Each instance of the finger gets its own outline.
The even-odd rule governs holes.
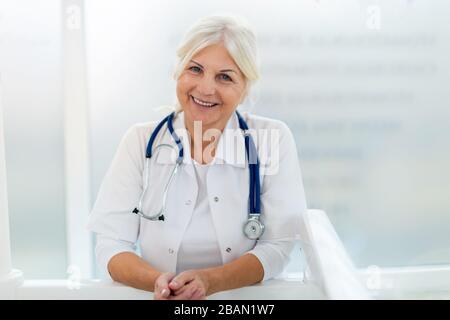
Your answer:
[[[154,294],[154,300],[167,300],[167,298],[162,296],[160,293],[156,292]]]
[[[162,283],[167,286],[168,286],[169,282],[175,277],[175,273],[169,272],[161,275],[158,279]]]
[[[196,288],[193,292],[190,298],[192,300],[197,300],[199,296],[200,288]]]
[[[170,294],[170,290],[169,288],[165,288],[161,290],[161,295],[163,298],[167,298]]]
[[[206,299],[206,296],[203,289],[201,288],[197,288],[193,294],[191,298],[193,300],[197,300]]]
[[[176,275],[176,274],[172,272],[168,272],[164,274],[164,278],[168,281],[166,282],[170,282]]]
[[[179,289],[175,291],[173,291],[173,295],[176,296],[183,294],[187,291],[189,290],[193,291],[195,290],[197,286],[195,286],[193,282],[192,282],[185,285]]]
[[[157,300],[166,300],[170,295],[170,289],[168,288],[164,288],[162,289],[158,289],[154,291],[154,299]]]
[[[186,272],[182,272],[184,273],[181,273],[172,279],[169,284],[170,289],[174,290],[174,291],[179,289],[183,286],[187,284],[194,279],[194,275],[192,273]]]
[[[158,277],[156,282],[155,285],[155,293],[164,298],[168,297],[170,294],[169,281],[176,275],[173,273],[164,273]]]
[[[183,293],[183,292],[189,288],[189,285],[186,285],[177,290],[173,292],[173,295],[179,295]]]
[[[192,295],[195,290],[195,288],[191,287],[189,287],[180,294],[179,295],[171,296],[167,299],[172,300],[189,300],[192,296]]]
[[[165,299],[169,297],[170,295],[170,289],[168,288],[163,288],[161,289],[155,290],[154,294],[156,299]]]

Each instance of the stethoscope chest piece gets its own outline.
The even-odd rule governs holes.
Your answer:
[[[263,233],[265,228],[264,224],[260,221],[258,217],[252,217],[248,219],[244,225],[244,234],[251,240],[256,240],[261,237]]]

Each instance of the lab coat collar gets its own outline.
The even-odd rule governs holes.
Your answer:
[[[153,148],[161,144],[166,144],[172,146],[172,149],[166,148],[162,148],[158,151],[156,160],[158,164],[175,164],[178,157],[179,150],[178,147],[170,133],[166,125],[165,124],[158,135],[160,139],[156,139],[155,143]],[[190,151],[190,142],[187,130],[184,124],[184,112],[178,112],[174,118],[173,123],[173,127],[175,132],[181,140],[183,147],[183,164],[192,164],[192,161]]]
[[[246,165],[245,142],[242,131],[239,127],[238,116],[234,113],[230,117],[223,132],[220,136],[215,155],[214,164],[227,164],[244,169]],[[163,147],[157,153],[156,161],[160,164],[175,164],[178,154],[178,148],[165,124],[158,136],[153,147],[154,148],[160,144],[167,144],[172,146],[173,150]],[[173,123],[174,131],[181,139],[184,151],[183,164],[193,164],[190,151],[191,149],[189,136],[184,121],[184,112],[178,112],[175,117]]]

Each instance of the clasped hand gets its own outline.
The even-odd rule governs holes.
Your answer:
[[[170,272],[161,274],[155,281],[154,296],[154,300],[193,300],[206,299],[209,287],[209,281],[207,275],[200,270],[188,270],[176,275]]]

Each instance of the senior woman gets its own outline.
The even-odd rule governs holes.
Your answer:
[[[129,129],[122,140],[101,186],[88,226],[97,235],[96,256],[99,264],[114,280],[133,287],[154,292],[154,299],[201,299],[216,292],[254,284],[272,278],[281,273],[287,263],[300,229],[300,221],[306,205],[295,142],[289,129],[283,122],[236,111],[246,97],[251,86],[258,78],[256,39],[249,26],[237,17],[215,15],[200,19],[186,35],[177,52],[179,62],[175,72],[177,103],[176,110],[162,121],[137,124]],[[270,141],[260,138],[271,134]],[[140,245],[140,256],[136,252],[136,246]]]

